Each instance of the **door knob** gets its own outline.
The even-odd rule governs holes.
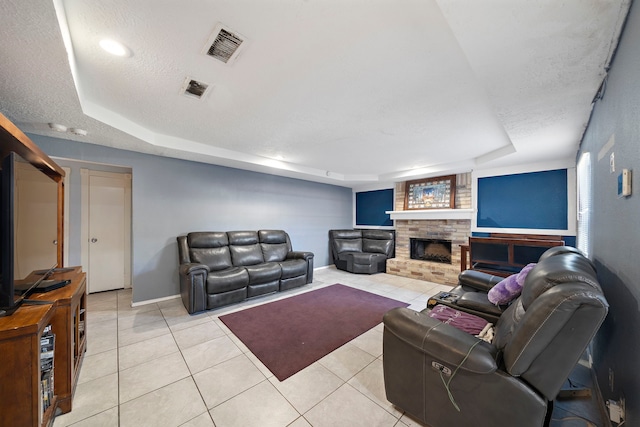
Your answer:
[[[52,243],[54,244],[52,245],[57,245],[58,243],[57,239],[55,241],[54,239]]]
[[[96,243],[97,242],[97,238],[92,238],[91,241],[92,243]]]

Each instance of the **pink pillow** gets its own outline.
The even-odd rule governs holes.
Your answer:
[[[520,295],[527,275],[532,268],[537,264],[531,263],[524,267],[519,273],[511,275],[496,284],[488,293],[488,298],[490,302],[496,305],[505,305]]]

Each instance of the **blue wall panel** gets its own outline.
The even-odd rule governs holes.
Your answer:
[[[393,226],[393,221],[388,214],[384,212],[393,210],[394,198],[394,193],[393,188],[373,191],[361,192],[356,192],[356,226]]]
[[[478,178],[477,227],[537,229],[564,230],[568,229],[567,169]]]

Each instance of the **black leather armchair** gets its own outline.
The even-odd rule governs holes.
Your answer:
[[[417,312],[404,308],[391,310],[384,316],[383,359],[385,388],[388,400],[431,427],[498,426],[539,427],[544,425],[548,408],[601,324],[607,314],[608,306],[590,261],[577,253],[566,253],[542,259],[527,276],[521,296],[505,310],[495,326],[495,335],[491,344],[428,316],[426,312]]]
[[[386,271],[386,260],[395,256],[395,231],[379,230],[356,229],[354,230],[329,230],[330,252],[336,268],[353,273],[372,274]]]

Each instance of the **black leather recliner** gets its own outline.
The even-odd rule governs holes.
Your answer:
[[[395,256],[395,232],[393,231],[370,229],[355,229],[353,230],[329,230],[329,239],[331,256],[336,268],[353,273],[372,274],[386,271],[386,260]]]
[[[441,292],[428,300],[427,308],[431,308],[437,304],[441,304],[449,306],[455,309],[476,315],[484,318],[490,322],[495,323],[508,306],[496,306],[489,301],[487,296],[490,289],[501,281],[505,279],[504,277],[489,274],[475,270],[465,270],[460,273],[458,277],[458,285],[447,292]],[[582,252],[575,247],[567,246],[555,246],[545,251],[540,257],[538,262],[554,256],[570,253],[577,254],[582,256]],[[584,256],[584,262],[590,266],[595,274],[596,268],[589,259]]]
[[[431,427],[497,426],[540,427],[544,425],[549,402],[553,401],[607,314],[608,305],[589,260],[577,253],[563,253],[541,259],[526,278],[521,296],[504,311],[497,322],[493,341],[489,343],[430,317],[425,313],[402,308],[392,310],[384,316],[383,359],[385,388],[388,400]]]

